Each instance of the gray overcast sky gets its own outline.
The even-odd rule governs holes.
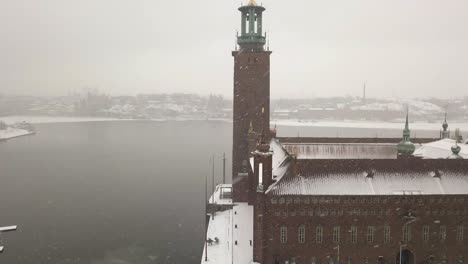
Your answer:
[[[240,27],[239,1],[223,0],[185,0],[171,1],[149,0],[0,0],[0,93],[61,95],[87,87],[97,88],[102,92],[117,94],[157,93],[161,92],[218,93],[232,97],[233,60],[230,53],[234,46],[235,30]],[[369,96],[423,96],[454,97],[468,94],[468,0],[298,0],[294,1],[264,0],[263,4],[267,9],[265,16],[265,26],[271,37],[272,60],[271,71],[272,98],[285,97],[360,95],[363,81],[367,82]]]

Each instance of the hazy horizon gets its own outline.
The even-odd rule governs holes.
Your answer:
[[[0,93],[9,94],[55,96],[81,90],[85,87],[96,88],[102,92],[114,95],[131,95],[149,93],[172,93],[221,94],[227,98],[232,98],[233,59],[230,53],[234,48],[234,35],[240,24],[239,1],[127,1],[121,0],[83,1],[45,0],[40,1],[6,0],[0,11],[0,53],[2,57],[0,64]],[[267,9],[264,19],[273,51],[271,66],[271,98],[327,97],[336,96],[359,96],[362,92],[363,82],[367,84],[367,97],[428,97],[451,98],[467,95],[468,73],[468,35],[465,28],[468,23],[468,2],[460,0],[446,1],[435,0],[391,1],[360,0],[354,1],[312,1],[298,0],[293,2],[266,0],[262,3]]]

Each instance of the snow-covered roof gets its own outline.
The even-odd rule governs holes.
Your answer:
[[[415,151],[414,156],[416,156],[431,159],[435,159],[446,158],[452,154],[451,147],[455,144],[455,140],[451,139],[442,139],[437,141],[428,143],[423,145]],[[468,145],[463,143],[459,143],[461,150],[459,155],[468,160]]]
[[[338,144],[334,143],[284,143],[283,146],[289,153],[296,155],[297,159],[369,159],[371,158],[376,159],[393,159],[397,157],[397,145],[389,143],[342,143]]]
[[[223,264],[233,263],[240,264],[251,264],[253,259],[253,207],[245,203],[237,203],[233,204],[231,199],[232,209],[214,213],[214,218],[210,218],[208,225],[207,238],[215,242],[204,246],[201,264],[206,264],[210,263]],[[217,186],[214,196],[219,196],[219,189],[233,187],[230,183]],[[205,261],[205,255],[207,251],[208,261]],[[218,200],[218,205],[222,202]],[[215,241],[217,237],[219,242]],[[215,197],[215,202],[217,201]]]
[[[275,182],[271,185],[267,191],[267,193],[273,188],[275,187],[277,183],[281,181],[282,178],[290,174],[291,170],[290,170],[292,162],[292,158],[286,150],[282,146],[278,139],[273,138],[270,143],[270,149],[273,153],[272,160],[272,175]]]
[[[392,168],[368,171],[358,169],[340,170],[331,168],[324,171],[311,171],[303,175],[285,177],[270,190],[270,193],[274,195],[384,195],[423,194],[427,195],[452,194],[468,194],[468,171],[458,170],[444,170],[436,171],[429,169],[417,169],[411,170],[396,167]]]

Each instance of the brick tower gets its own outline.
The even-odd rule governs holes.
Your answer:
[[[233,143],[232,168],[233,176],[232,180],[233,186],[233,198],[235,202],[247,202],[248,198],[248,181],[247,176],[249,171],[248,167],[249,157],[250,157],[248,139],[249,131],[253,132],[269,131],[270,87],[270,57],[271,51],[265,50],[266,36],[262,31],[262,15],[265,10],[265,8],[256,4],[254,0],[250,0],[248,5],[240,7],[241,17],[241,32],[237,38],[237,42],[240,47],[231,53],[234,58],[234,83],[233,106]],[[261,114],[264,107],[265,114]]]

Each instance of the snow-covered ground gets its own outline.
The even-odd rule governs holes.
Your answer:
[[[0,130],[0,140],[5,139],[9,139],[26,135],[33,134],[33,132],[27,131],[27,130],[9,127],[8,128],[4,130]]]
[[[201,262],[203,264],[213,263],[220,264],[226,264],[230,263],[241,264],[251,264],[253,259],[253,206],[250,206],[246,203],[235,203],[232,210],[228,210],[221,212],[217,212],[214,217],[210,219],[207,232],[207,238],[214,240],[218,238],[219,242],[210,244],[204,246]],[[217,198],[214,200],[216,204],[227,204],[228,198],[225,202]],[[218,185],[213,197],[219,197],[220,193],[220,189]],[[228,184],[224,184],[225,187],[230,187],[233,185]],[[204,260],[207,255],[207,261]],[[212,202],[213,195],[210,200]]]
[[[404,129],[404,123],[381,122],[363,121],[324,121],[310,122],[306,121],[302,122],[297,120],[272,120],[271,123],[272,126],[276,125],[281,126],[298,126],[321,127],[332,127],[355,128],[368,128],[395,129]],[[441,130],[441,124],[437,123],[422,123],[417,122],[409,124],[411,130],[428,130],[437,131]],[[457,127],[463,131],[468,131],[468,122],[466,123],[449,123],[449,126],[453,132]]]

